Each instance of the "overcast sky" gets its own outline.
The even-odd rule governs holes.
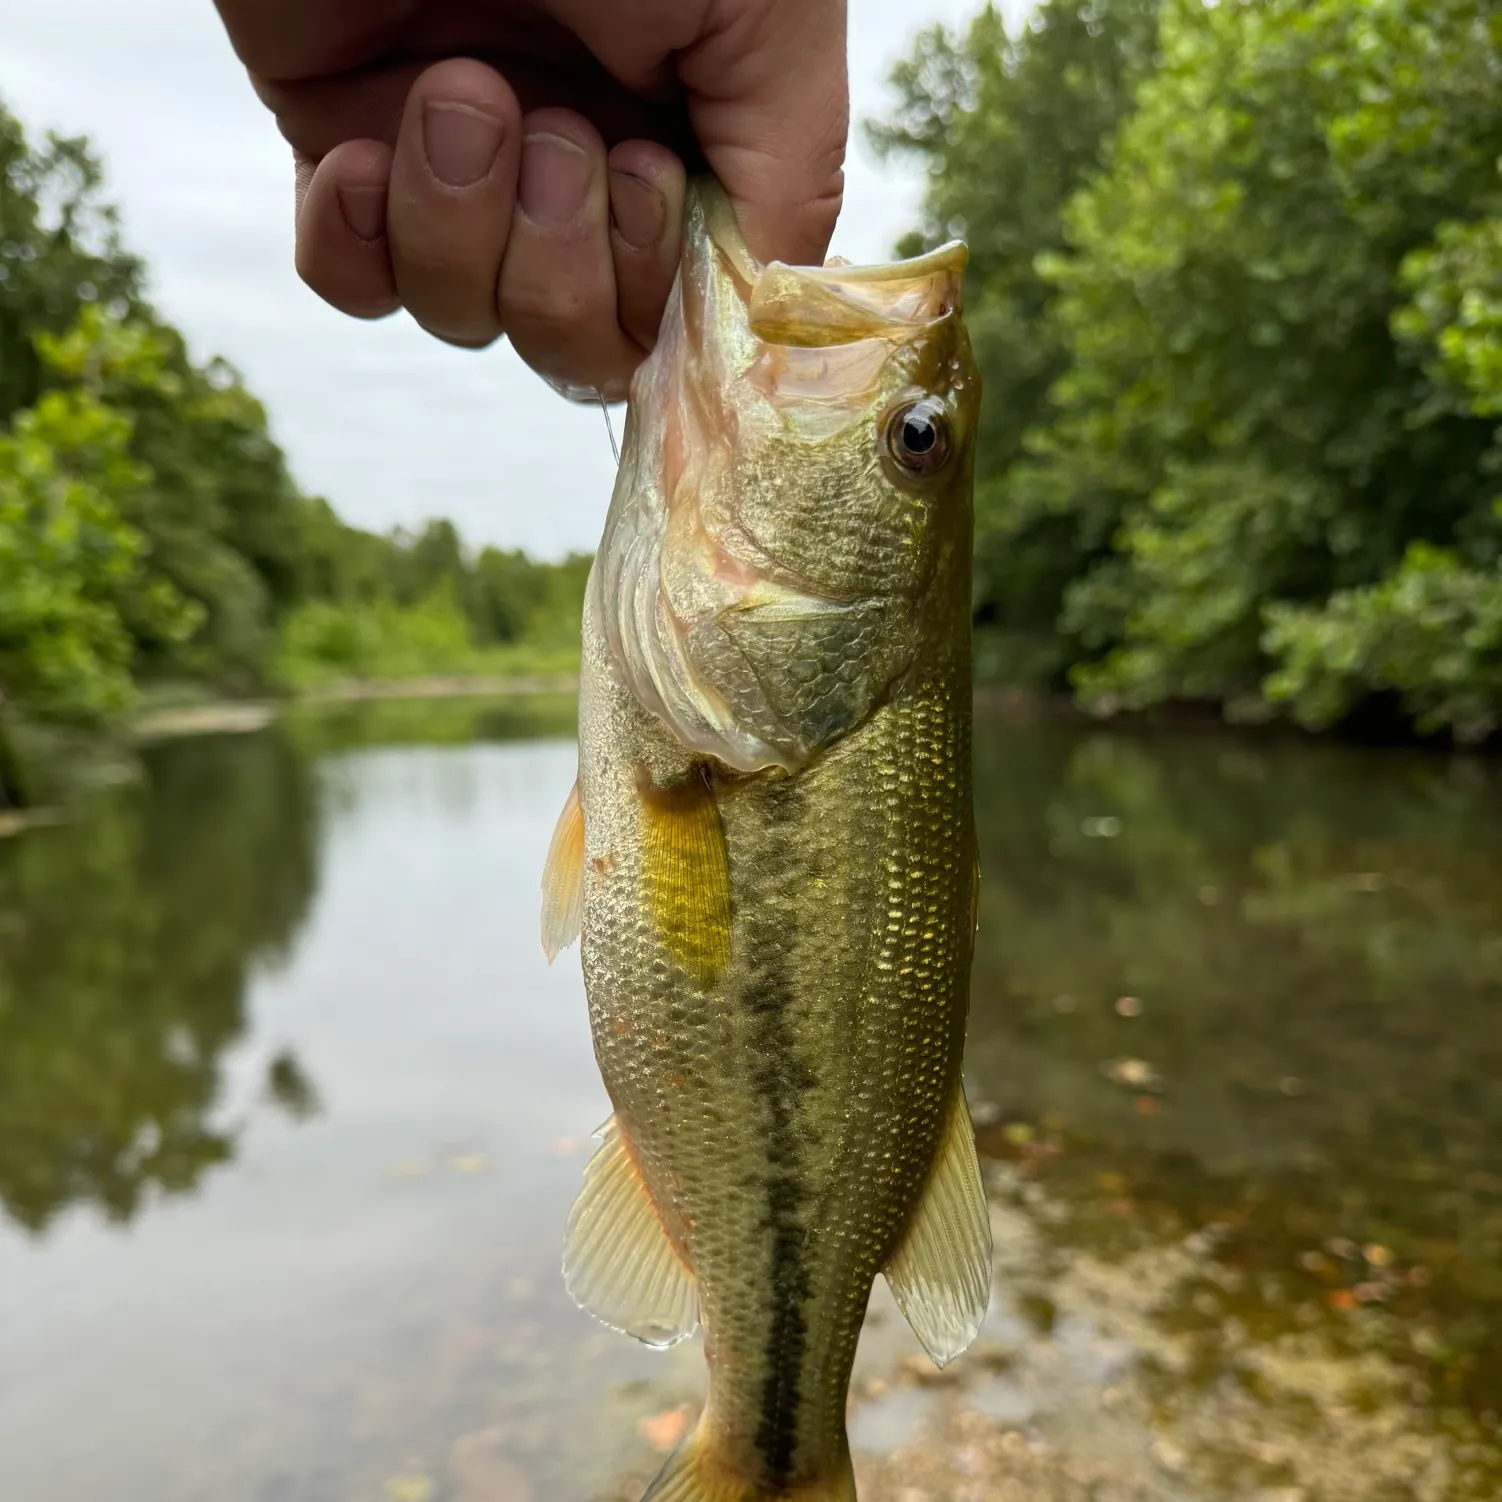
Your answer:
[[[289,151],[246,83],[209,0],[31,0],[0,4],[0,94],[32,134],[50,128],[90,135],[102,151],[130,246],[148,259],[155,303],[185,332],[198,359],[221,353],[238,366],[269,411],[273,429],[304,489],[325,495],[346,519],[377,530],[447,514],[470,542],[524,547],[540,557],[595,547],[612,481],[613,463],[601,413],[567,404],[526,369],[503,342],[480,354],[453,350],[423,333],[402,314],[374,325],[347,319],[323,304],[297,280],[292,268],[292,173]],[[980,0],[850,0],[852,96],[856,118],[883,110],[888,69],[919,28],[935,20],[962,22],[979,8]],[[846,207],[833,249],[855,261],[882,259],[915,214],[920,184],[913,172],[875,163],[857,132],[849,165]]]

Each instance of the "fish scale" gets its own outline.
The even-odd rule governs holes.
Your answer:
[[[885,339],[882,360],[830,365],[879,372],[878,384],[844,426],[780,411],[754,315],[758,277],[719,195],[699,185],[692,196],[684,263],[657,350],[636,378],[618,487],[585,606],[578,781],[550,853],[544,938],[551,955],[568,940],[576,913],[596,1056],[615,1111],[571,1219],[564,1270],[577,1297],[608,1323],[660,1345],[702,1326],[711,1383],[702,1420],[647,1495],[654,1502],[849,1502],[855,1496],[845,1427],[848,1381],[872,1285],[881,1272],[933,1358],[947,1361],[974,1338],[990,1292],[989,1227],[960,1079],[977,872],[970,777],[970,457],[976,390],[957,310],[959,255],[953,249],[888,269],[820,272],[810,316],[837,321],[832,337]],[[896,413],[912,411],[915,387],[951,427],[956,452],[933,484],[880,459]],[[749,528],[777,532],[784,572],[769,591],[744,564],[724,574],[725,548],[765,545]],[[697,424],[731,404],[736,450],[712,465],[683,452]],[[670,514],[696,507],[703,544],[663,554]],[[798,317],[797,272],[779,269],[778,332]],[[842,599],[860,558],[886,560],[885,580]],[[764,670],[750,672],[736,642],[770,642]],[[895,321],[880,293],[888,273],[904,314]],[[785,469],[782,500],[767,491],[769,465]],[[794,332],[804,347],[826,334],[815,322]],[[802,652],[805,671],[779,670]]]
[[[633,897],[641,878],[618,854],[645,844],[629,772],[642,756],[664,754],[659,726],[620,703],[620,719],[636,719],[640,740],[615,734],[581,765],[584,806],[602,810],[586,843],[584,962],[600,1068],[670,1225],[677,1224],[700,1285],[710,1360],[716,1371],[715,1418],[740,1466],[772,1486],[837,1465],[844,1432],[845,1392],[869,1292],[926,1174],[959,1065],[964,1025],[973,837],[968,822],[967,723],[938,699],[891,702],[798,779],[743,783],[720,796],[738,924],[732,968],[716,987],[704,991],[690,984]],[[825,811],[834,805],[881,817],[882,835],[855,842]],[[618,852],[607,880],[589,875],[594,831],[601,847]]]

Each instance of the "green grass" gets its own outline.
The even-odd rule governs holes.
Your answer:
[[[277,683],[293,692],[304,693],[335,682],[353,680],[394,680],[433,676],[519,677],[570,674],[578,671],[579,640],[555,624],[549,633],[505,644],[479,645],[473,639],[468,621],[449,596],[442,592],[417,605],[401,606],[389,601],[354,607],[318,602],[299,607],[284,623],[273,669]]]

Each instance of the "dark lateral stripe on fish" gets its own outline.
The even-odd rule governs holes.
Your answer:
[[[786,954],[788,934],[768,903],[748,903],[746,931],[747,954],[754,967],[742,996],[752,1022],[757,1061],[753,1080],[766,1123],[766,1224],[771,1236],[769,1280],[773,1304],[767,1337],[760,1417],[756,1441],[769,1490],[782,1490],[792,1478],[798,1441],[798,1421],[808,1337],[805,1306],[811,1292],[803,1217],[806,1199],[804,1166],[796,1126],[799,1097],[816,1083],[812,1072],[798,1056],[790,1016],[795,997]],[[803,815],[801,792],[791,783],[773,803],[776,823],[794,827]]]

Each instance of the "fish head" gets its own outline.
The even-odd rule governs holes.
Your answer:
[[[634,376],[617,485],[592,585],[616,665],[639,700],[688,745],[740,772],[793,769],[862,721],[920,656],[968,642],[972,461],[980,383],[960,313],[965,247],[954,243],[912,260],[874,267],[761,265],[748,252],[728,200],[714,182],[700,181],[690,192],[683,257],[656,348]]]

